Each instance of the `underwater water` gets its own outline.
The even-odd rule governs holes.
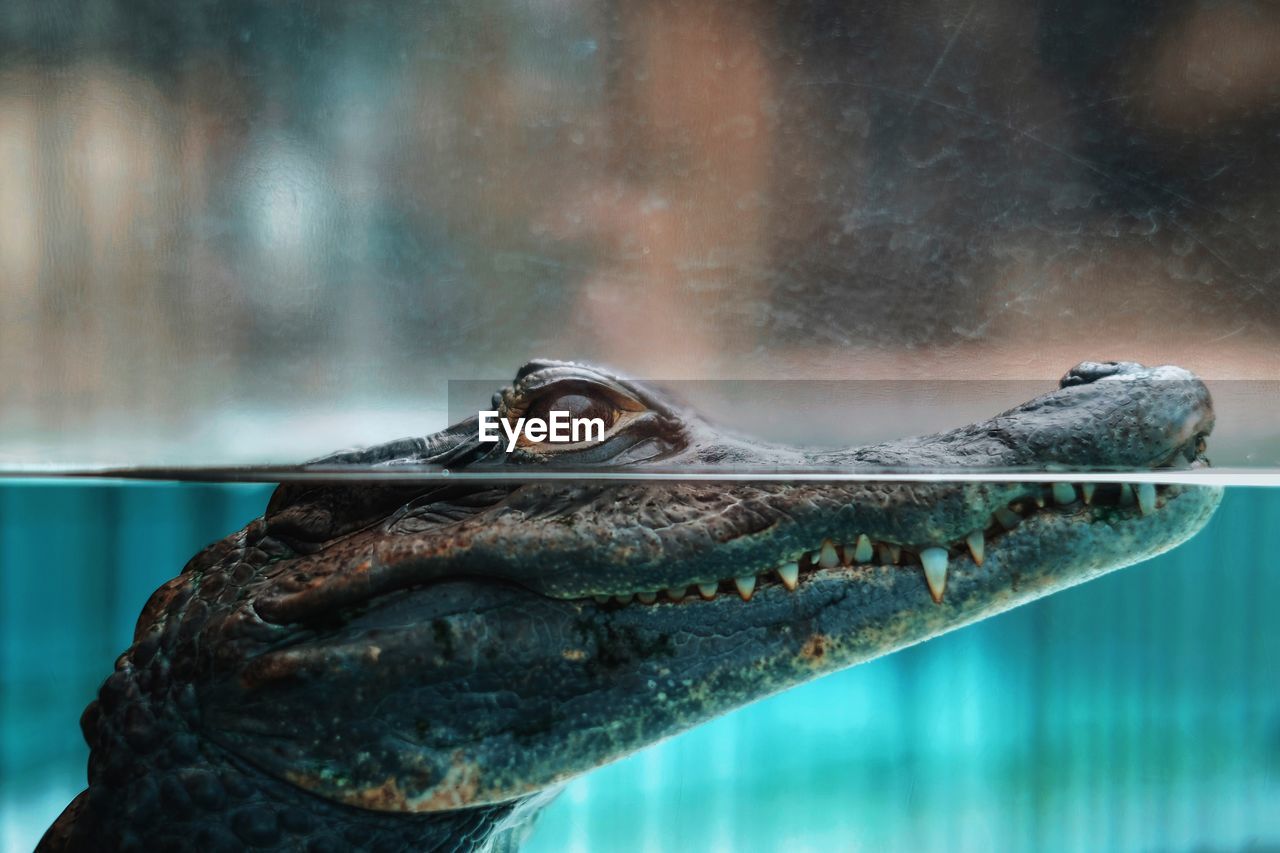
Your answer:
[[[542,816],[527,851],[1080,850],[1167,850],[1269,848],[1280,845],[1280,632],[1272,613],[1279,596],[1280,489],[1234,487],[1204,531],[1170,553],[876,661],[844,671],[740,710],[571,782]],[[0,484],[0,850],[29,851],[49,824],[84,785],[87,754],[77,720],[129,640],[147,596],[200,549],[263,512],[270,485],[17,480]]]

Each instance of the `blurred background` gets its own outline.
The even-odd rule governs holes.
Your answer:
[[[8,0],[0,11],[0,365],[0,466],[282,461],[441,426],[448,379],[506,378],[529,356],[600,361],[632,376],[659,378],[1054,378],[1085,357],[1179,362],[1213,379],[1280,379],[1280,161],[1280,4],[1242,0],[982,0],[850,4],[815,0],[483,0],[429,3]]]

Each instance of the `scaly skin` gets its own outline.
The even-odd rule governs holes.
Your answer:
[[[532,481],[492,483],[385,481],[282,485],[261,518],[198,555],[146,604],[132,644],[81,720],[91,750],[89,784],[42,840],[41,851],[162,849],[463,850],[510,848],[558,783],[758,698],[881,655],[1169,549],[1203,527],[1220,500],[1220,490],[1204,486],[1098,487],[1086,504],[1079,489],[1025,483]],[[530,445],[511,451],[477,441],[474,419],[432,436],[321,459],[317,467],[447,465],[453,470],[553,465],[760,469],[814,465],[865,469],[910,465],[954,469],[995,466],[1146,468],[1197,462],[1212,424],[1212,406],[1202,384],[1180,368],[1085,363],[1066,375],[1059,390],[984,422],[946,433],[847,451],[803,451],[729,438],[645,387],[576,365],[541,362],[527,365],[495,400],[505,417],[563,409],[608,421],[606,439],[594,446]]]

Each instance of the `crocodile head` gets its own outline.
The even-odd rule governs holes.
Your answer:
[[[1205,386],[1181,368],[1086,362],[1067,373],[1056,390],[991,419],[952,431],[845,451],[803,451],[729,437],[652,389],[579,365],[537,361],[525,367],[494,402],[505,419],[560,410],[605,421],[604,440],[583,444],[481,443],[473,419],[434,435],[319,460],[319,467],[435,465],[516,474],[512,479],[295,483],[279,487],[262,518],[197,557],[149,602],[130,648],[83,725],[100,767],[129,779],[130,770],[106,754],[125,742],[129,709],[147,705],[146,726],[180,729],[204,760],[258,780],[258,802],[290,797],[291,810],[328,803],[344,821],[436,819],[411,826],[468,832],[478,844],[513,805],[580,773],[763,696],[894,650],[1170,549],[1204,526],[1220,500],[1220,490],[1206,486],[1057,482],[676,481],[518,478],[522,471],[610,469],[899,468],[1141,469],[1200,464],[1214,415]],[[173,753],[168,730],[129,752],[145,772],[148,752]]]

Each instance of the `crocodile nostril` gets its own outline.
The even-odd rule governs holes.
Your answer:
[[[1092,383],[1097,380],[1123,372],[1129,367],[1132,363],[1109,361],[1107,362],[1082,362],[1071,369],[1060,380],[1059,387],[1063,388]]]

